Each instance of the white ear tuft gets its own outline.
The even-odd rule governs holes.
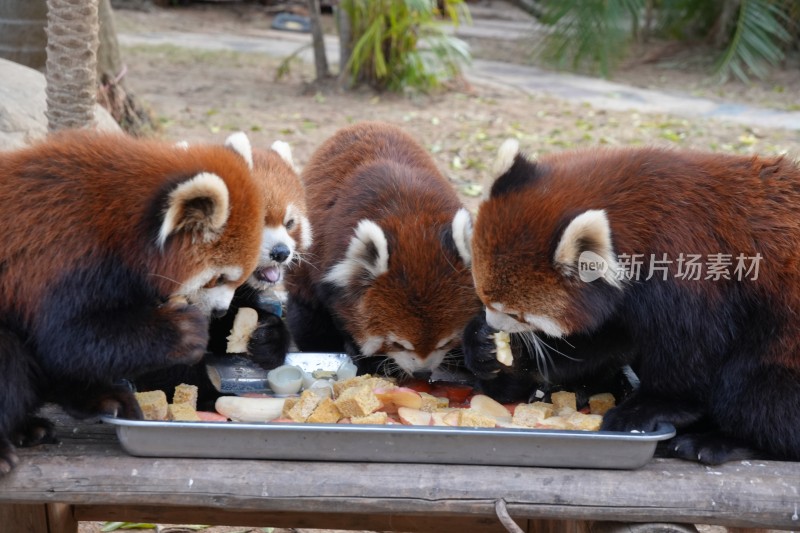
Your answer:
[[[325,276],[325,280],[341,287],[347,286],[351,280],[362,273],[366,273],[373,279],[388,271],[388,262],[389,256],[387,239],[382,229],[373,221],[364,219],[360,221],[350,242],[344,259],[333,267]]]
[[[509,138],[503,142],[499,149],[495,160],[492,167],[492,174],[495,179],[504,174],[510,169],[513,164],[515,159],[519,152],[519,143],[517,139],[513,138]]]
[[[251,170],[253,169],[253,157],[251,144],[247,135],[243,132],[237,132],[230,135],[225,142],[225,146],[231,148],[240,155],[241,155]]]
[[[179,231],[191,232],[194,240],[199,238],[202,242],[209,242],[218,237],[227,222],[229,214],[229,192],[226,184],[218,175],[211,173],[201,173],[181,183],[168,194],[167,206],[157,240],[158,247],[163,248],[168,238]]]
[[[188,141],[183,140],[175,143],[175,147],[178,148],[183,149],[185,150],[189,148],[189,144]]]
[[[515,160],[519,153],[519,143],[517,139],[513,138],[507,138],[501,145],[494,161],[491,167],[491,173],[483,188],[482,200],[486,200],[489,198],[494,182],[509,171],[513,165]]]
[[[270,148],[281,156],[281,157],[292,169],[296,171],[298,170],[293,161],[293,157],[290,145],[284,141],[278,140],[272,143]]]
[[[573,219],[564,231],[556,248],[554,256],[554,264],[565,276],[570,276],[579,271],[579,262],[584,253],[594,262],[604,263],[593,279],[602,278],[613,287],[622,288],[617,275],[619,268],[612,244],[610,225],[605,210],[587,210]]]
[[[452,229],[453,239],[460,256],[466,265],[470,267],[471,261],[471,240],[473,228],[470,214],[465,208],[461,208],[457,212],[452,222]]]

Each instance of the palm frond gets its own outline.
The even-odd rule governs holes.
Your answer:
[[[714,71],[721,79],[727,79],[731,74],[745,82],[749,81],[748,72],[760,78],[766,78],[770,66],[777,66],[784,58],[783,45],[791,41],[791,36],[786,27],[788,20],[786,13],[781,10],[781,6],[769,0],[741,0],[735,30],[729,44],[716,63]]]

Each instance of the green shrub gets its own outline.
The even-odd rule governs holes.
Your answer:
[[[559,68],[584,69],[596,69],[607,78],[628,52],[630,43],[641,33],[655,33],[664,38],[688,42],[706,41],[720,50],[712,72],[724,80],[732,75],[746,82],[751,74],[764,79],[771,68],[783,62],[788,47],[797,44],[800,9],[795,0],[541,0],[542,10],[540,20],[548,30],[539,50],[540,58]]]
[[[438,87],[445,81],[459,76],[463,68],[471,59],[467,44],[449,33],[447,26],[469,19],[469,12],[463,0],[443,0],[439,3],[433,0],[342,0],[340,5],[349,18],[353,38],[349,63],[344,67],[355,84],[364,83],[378,89],[387,89],[392,91],[415,90],[427,91]]]

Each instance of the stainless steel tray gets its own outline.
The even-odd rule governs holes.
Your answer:
[[[136,421],[104,417],[102,421],[116,426],[118,438],[127,453],[139,456],[373,462],[457,464],[561,467],[616,469],[633,469],[643,466],[652,458],[658,441],[669,439],[676,433],[672,426],[663,423],[654,433],[635,433],[489,428],[450,428],[435,426],[386,426],[331,424],[169,422]]]

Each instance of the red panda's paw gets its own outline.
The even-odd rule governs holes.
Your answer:
[[[46,419],[41,417],[31,416],[13,433],[12,440],[18,447],[28,447],[48,443],[57,443],[55,436],[55,432],[53,423]]]
[[[763,454],[759,455],[757,451],[747,446],[739,441],[720,432],[708,432],[704,433],[679,435],[665,443],[663,455],[698,462],[709,465],[716,465],[735,460],[742,460],[758,458],[768,458]]]
[[[18,457],[14,446],[6,436],[0,436],[0,477],[10,472],[18,462]]]
[[[162,320],[174,325],[179,335],[179,340],[170,352],[166,363],[170,365],[181,364],[194,364],[200,361],[206,351],[209,339],[209,326],[208,317],[197,308],[178,298],[169,300],[158,309]]]
[[[282,364],[289,347],[289,334],[285,324],[279,316],[269,313],[260,313],[259,320],[256,328],[251,335],[248,344],[248,352],[252,360],[264,368],[269,370]]]
[[[75,418],[81,419],[99,416],[105,416],[137,420],[142,419],[143,415],[135,396],[129,385],[120,383],[109,386],[97,387],[79,396],[71,396],[63,399],[59,402],[66,412]]]
[[[604,415],[601,430],[628,432],[634,431],[655,432],[661,423],[669,423],[679,429],[687,427],[701,419],[703,412],[695,405],[682,402],[674,398],[664,399],[656,397],[650,397],[636,391],[618,406],[613,408]]]
[[[496,378],[502,369],[496,357],[496,351],[493,334],[497,332],[486,323],[484,313],[482,312],[469,322],[464,330],[462,348],[466,367],[480,379],[487,380]]]

